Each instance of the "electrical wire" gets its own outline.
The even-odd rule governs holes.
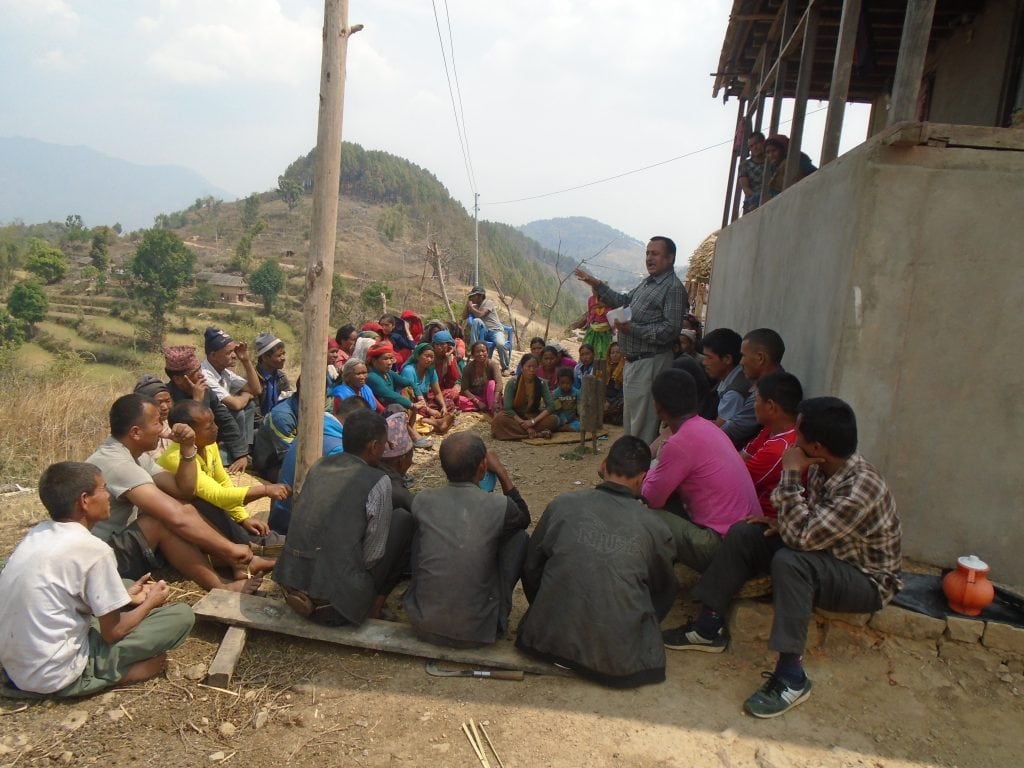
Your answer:
[[[724,141],[641,167],[610,176],[563,189],[535,195],[514,199],[485,203],[482,207],[503,205],[540,199],[578,190],[619,179],[671,163],[685,158],[694,156],[734,142],[734,137]],[[805,113],[808,115],[823,111],[828,107],[824,107]],[[791,123],[791,119],[782,122],[786,124]]]
[[[460,84],[455,61],[454,42],[450,17],[447,0],[444,0],[444,6],[448,31],[449,41],[449,51],[452,67],[452,72],[454,79],[459,111],[461,119],[462,131],[465,141],[467,156],[472,182],[472,188],[474,192],[478,189],[475,177],[475,170],[469,150],[468,128],[466,122],[461,94]]]
[[[436,0],[431,0],[439,42],[441,49],[443,63],[451,102],[466,173],[471,190],[476,194],[477,190],[472,171],[468,148],[468,140],[464,138],[464,128],[459,118],[459,112],[456,103],[455,92],[452,86],[452,80],[448,65],[448,57],[446,53],[436,6]],[[452,67],[454,70],[454,55],[453,57]]]

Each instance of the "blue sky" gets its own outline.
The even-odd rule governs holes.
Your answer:
[[[711,88],[731,0],[446,0],[435,0],[447,51],[450,19],[458,81],[482,217],[515,225],[539,218],[580,215],[596,218],[642,240],[653,234],[669,234],[687,254],[720,223],[729,147],[725,145],[618,180],[567,193],[513,204],[498,203],[567,188],[662,161],[731,139],[737,103],[711,99]],[[81,144],[137,163],[186,165],[235,195],[272,188],[287,164],[315,145],[323,5],[307,0],[0,0],[0,136],[24,136],[62,144]],[[350,22],[366,25],[350,42],[343,135],[345,139],[403,156],[432,171],[470,211],[473,197],[457,135],[432,4],[427,0],[350,0]],[[849,109],[843,149],[863,141],[866,108]],[[808,118],[807,151],[816,160],[824,111]]]

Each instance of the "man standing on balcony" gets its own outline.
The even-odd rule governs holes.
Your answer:
[[[655,236],[649,241],[646,252],[646,266],[650,276],[628,293],[616,293],[607,284],[581,269],[575,269],[576,277],[594,288],[599,299],[610,308],[629,306],[633,317],[627,322],[615,322],[613,329],[617,331],[620,349],[626,361],[623,378],[624,407],[623,420],[625,434],[636,436],[650,444],[657,438],[659,421],[650,394],[652,382],[657,374],[670,367],[673,360],[673,345],[682,327],[683,316],[690,309],[687,295],[674,270],[676,244],[665,236]]]
[[[744,194],[743,212],[747,213],[755,209],[759,206],[766,160],[765,153],[765,135],[760,132],[754,132],[747,138],[747,144],[750,154],[742,163],[737,183]]]

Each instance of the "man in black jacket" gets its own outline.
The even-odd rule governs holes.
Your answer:
[[[412,516],[405,510],[393,507],[391,479],[378,467],[387,445],[387,422],[382,415],[366,410],[353,413],[345,421],[342,439],[344,453],[326,456],[311,466],[295,503],[284,548],[274,571],[274,580],[284,588],[288,604],[301,615],[325,626],[361,625],[366,618],[383,618],[386,598],[408,567],[409,547],[413,531]]]
[[[625,436],[614,442],[600,470],[604,481],[593,490],[562,494],[549,504],[531,539],[521,581],[530,606],[519,626],[516,645],[527,653],[565,666],[609,687],[626,688],[661,682],[665,680],[665,657],[659,623],[669,611],[678,589],[673,567],[675,548],[669,527],[637,499],[651,461],[649,446],[637,437]]]
[[[174,402],[190,399],[202,402],[213,412],[218,429],[218,443],[223,463],[230,473],[235,474],[245,471],[250,464],[249,448],[238,426],[238,421],[208,387],[200,370],[200,362],[194,346],[172,346],[164,348],[165,372],[168,378],[168,389]]]
[[[494,451],[488,451],[480,437],[467,431],[447,436],[439,450],[440,461],[449,483],[442,487],[422,490],[413,500],[412,511],[417,527],[412,549],[413,578],[403,602],[416,634],[428,642],[457,647],[470,647],[492,643],[507,630],[514,586],[519,580],[529,538],[526,529],[531,521],[530,511]],[[488,494],[478,486],[488,469],[496,475],[504,495]]]

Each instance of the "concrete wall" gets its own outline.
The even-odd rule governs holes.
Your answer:
[[[1011,43],[1015,34],[1019,34],[1014,24],[1020,0],[1000,0],[987,3],[983,12],[976,17],[971,24],[960,28],[938,48],[929,63],[935,79],[928,119],[934,122],[975,125],[999,126],[1004,124],[1000,106]]]
[[[975,553],[991,564],[995,580],[1024,585],[1024,460],[1021,453],[1024,442],[1024,355],[1019,350],[1024,327],[1024,152],[919,146],[907,148],[886,147],[883,134],[868,141],[720,233],[711,283],[708,329],[727,325],[742,333],[759,326],[776,327],[788,344],[784,365],[801,378],[808,395],[834,394],[850,402],[858,414],[861,453],[880,468],[893,488],[905,527],[905,555],[950,567],[958,555]]]

